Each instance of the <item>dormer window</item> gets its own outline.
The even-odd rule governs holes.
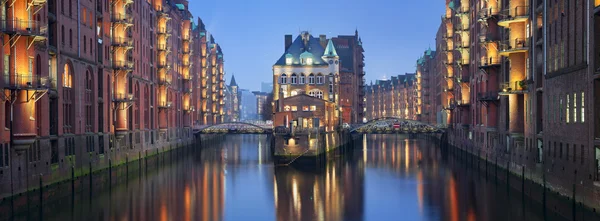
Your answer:
[[[291,65],[292,63],[292,58],[286,58],[286,65]]]
[[[313,63],[313,62],[312,58],[306,58],[306,64],[308,65],[312,65]]]

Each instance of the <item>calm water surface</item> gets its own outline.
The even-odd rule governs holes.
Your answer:
[[[208,147],[198,151],[191,151],[179,160],[164,165],[160,168],[95,195],[83,194],[56,202],[51,211],[44,209],[45,220],[238,220],[276,220],[280,221],[303,220],[448,220],[452,221],[477,220],[562,220],[550,215],[543,216],[541,208],[522,198],[520,193],[511,191],[461,164],[452,160],[443,160],[438,147],[428,141],[409,139],[405,137],[392,135],[369,135],[353,150],[343,154],[332,154],[330,162],[326,168],[306,170],[273,166],[270,154],[269,143],[264,135],[230,135],[218,146]],[[17,221],[31,219],[37,211],[33,211],[25,217],[16,217]]]

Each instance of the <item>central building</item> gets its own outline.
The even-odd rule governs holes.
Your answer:
[[[330,132],[340,123],[339,117],[342,110],[339,106],[338,86],[340,61],[332,41],[327,39],[325,35],[321,35],[317,39],[307,32],[303,32],[292,41],[292,35],[285,35],[285,52],[273,66],[274,126],[279,126],[303,128],[319,128]]]

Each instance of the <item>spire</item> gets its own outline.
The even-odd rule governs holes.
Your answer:
[[[336,50],[333,44],[333,41],[330,39],[328,43],[324,53],[323,56],[326,57],[330,57],[328,58],[334,57],[338,57],[337,51]]]
[[[233,73],[232,75],[230,83],[230,86],[237,86],[237,84]]]

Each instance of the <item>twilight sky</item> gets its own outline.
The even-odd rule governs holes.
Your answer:
[[[445,0],[298,0],[294,1],[286,0],[189,0],[190,11],[197,17],[201,18],[222,48],[224,55],[227,84],[234,73],[241,88],[259,91],[261,82],[272,81],[272,66],[284,52],[284,34],[293,34],[295,38],[302,30],[308,30],[315,38],[320,34],[326,34],[328,38],[339,35],[352,35],[357,28],[365,50],[365,67],[367,82],[389,76],[415,71],[416,60],[428,47],[435,48],[435,35],[441,21],[440,17],[444,12]]]

